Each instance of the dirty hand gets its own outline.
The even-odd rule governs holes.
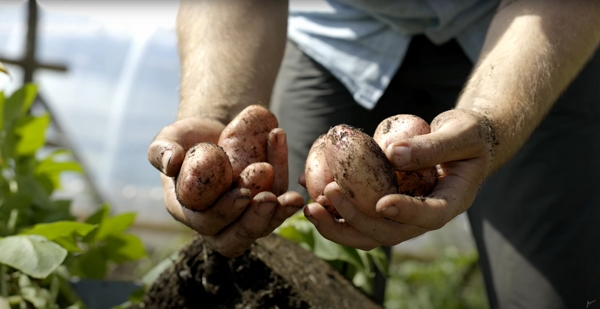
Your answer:
[[[178,175],[187,150],[196,144],[202,142],[209,142],[217,144],[221,133],[225,127],[221,122],[210,118],[190,117],[178,121],[162,129],[148,148],[148,159],[152,165],[160,171],[166,208],[174,218],[201,234],[208,244],[221,254],[230,257],[239,256],[258,238],[268,235],[286,219],[302,207],[304,202],[301,196],[294,192],[287,192],[287,176],[284,182],[277,175],[287,173],[287,144],[285,140],[285,132],[279,128],[274,129],[269,133],[267,146],[268,156],[267,162],[273,167],[275,178],[271,192],[261,192],[253,196],[249,189],[241,188],[234,188],[224,194],[210,207],[202,211],[193,211],[181,205],[176,198],[174,178]],[[260,170],[255,175],[261,175]]]
[[[313,203],[306,206],[304,211],[305,215],[325,238],[340,244],[354,247],[365,250],[369,250],[381,245],[388,246],[395,245],[431,230],[439,229],[452,219],[469,208],[473,202],[479,188],[489,173],[495,142],[493,130],[484,116],[468,110],[454,109],[438,115],[431,123],[431,133],[406,139],[402,138],[390,139],[384,150],[387,157],[397,171],[415,171],[436,166],[439,175],[437,184],[429,195],[422,199],[400,194],[389,194],[379,199],[375,205],[353,205],[343,194],[337,182],[328,183],[323,191],[328,203],[334,206],[344,220],[336,220],[321,204]],[[361,213],[357,208],[373,207],[384,217],[377,218]]]

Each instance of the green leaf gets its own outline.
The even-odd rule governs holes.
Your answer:
[[[55,161],[56,157],[60,155],[65,153],[69,153],[68,151],[60,150],[52,153],[41,161],[35,168],[34,172],[37,177],[45,177],[51,180],[54,188],[61,188],[60,178],[59,177],[61,173],[66,172],[75,172],[79,173],[84,172],[80,164],[74,161],[66,160],[68,161]]]
[[[70,252],[77,252],[81,251],[77,244],[78,237],[84,237],[97,227],[94,225],[71,221],[61,221],[59,222],[38,224],[31,228],[20,233],[24,235],[30,235],[34,234],[43,236],[50,240],[54,241]]]
[[[32,200],[30,196],[22,193],[18,193],[11,196],[6,199],[0,206],[0,219],[9,214],[12,209],[23,210],[30,208]]]
[[[71,215],[70,210],[71,200],[52,200],[51,203],[51,208],[46,211],[37,213],[35,218],[37,222],[41,222],[46,223],[60,221],[75,221],[75,216]]]
[[[37,86],[30,84],[26,84],[26,85],[14,92],[5,102],[3,119],[4,121],[4,127],[8,133],[8,131],[12,131],[12,127],[20,116],[23,116],[27,112],[34,101],[36,97],[37,93]]]
[[[93,244],[96,240],[96,236],[103,222],[107,219],[109,215],[110,209],[108,204],[103,204],[98,210],[85,220],[85,223],[98,225],[98,229],[94,230],[85,237],[84,237],[83,241],[89,244]]]
[[[83,251],[78,245],[77,241],[72,237],[60,237],[53,240],[53,241],[58,244],[69,252],[81,252]]]
[[[106,255],[109,259],[117,263],[120,263],[137,260],[147,255],[142,242],[137,236],[129,234],[123,234],[119,235],[110,235],[105,240],[105,247],[104,247]]]
[[[303,214],[295,214],[286,220],[275,232],[284,237],[295,242],[302,247],[310,251],[313,251],[314,245],[314,234],[317,233],[315,226],[306,219]]]
[[[372,250],[367,252],[367,253],[372,260],[374,264],[380,271],[384,276],[388,276],[389,262],[382,247],[379,247]]]
[[[25,123],[18,126],[14,131],[21,137],[17,145],[16,151],[17,155],[32,155],[45,144],[45,132],[50,122],[50,115],[47,113],[38,117],[33,117]]]
[[[129,297],[129,300],[134,303],[138,303],[142,301],[144,296],[146,292],[146,288],[144,287],[141,288],[136,290],[131,293]]]
[[[319,234],[315,236],[315,241],[314,254],[320,258],[326,260],[341,260],[347,262],[361,270],[365,270],[366,268],[358,253],[356,249],[339,245],[328,240],[324,238]]]
[[[18,186],[18,191],[31,197],[32,203],[38,206],[44,208],[49,209],[53,206],[50,201],[50,195],[53,191],[48,191],[48,188],[46,188],[31,174],[27,174],[23,173],[17,175],[16,179]]]
[[[134,213],[123,213],[118,215],[104,219],[104,221],[100,224],[98,232],[97,232],[95,237],[96,241],[106,239],[108,236],[113,235],[117,236],[122,233],[128,228],[132,225],[135,220],[136,214]]]
[[[4,298],[5,297],[0,296],[0,309],[11,309],[8,299]]]
[[[76,257],[74,264],[70,269],[72,275],[81,277],[82,278],[99,279],[103,279],[107,272],[107,258],[105,255],[105,251],[100,247],[93,247],[84,253]]]
[[[108,204],[103,204],[97,211],[85,220],[86,223],[92,224],[96,224],[100,225],[108,217],[110,210]]]
[[[50,240],[53,240],[58,238],[79,236],[82,237],[86,235],[96,228],[95,225],[78,222],[70,221],[58,221],[60,222],[38,224],[29,229],[26,230],[20,233],[26,235],[37,234],[45,237]]]
[[[31,303],[36,308],[48,308],[48,307],[52,301],[52,297],[49,290],[42,288],[37,284],[31,281],[31,279],[26,274],[21,274],[18,280],[18,284],[20,289],[20,293],[24,299]]]
[[[34,278],[43,278],[47,276],[59,266],[63,262],[67,255],[67,251],[57,244],[49,240],[42,236],[36,235],[19,235],[3,238],[0,242],[0,263],[8,265]]]

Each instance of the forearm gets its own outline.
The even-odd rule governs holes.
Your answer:
[[[600,2],[583,0],[566,1],[560,0],[537,0],[535,1],[510,1],[499,9],[490,28],[479,60],[456,107],[471,110],[486,116],[490,121],[492,131],[489,140],[492,145],[493,158],[490,171],[494,171],[511,158],[539,124],[557,98],[574,78],[595,50],[600,39]]]
[[[283,54],[286,36],[288,2],[281,0],[181,0],[177,22],[181,67],[180,102],[178,119],[197,116],[205,116],[216,119],[226,124],[241,110],[251,104],[267,105]]]

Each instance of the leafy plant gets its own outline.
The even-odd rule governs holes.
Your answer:
[[[69,152],[63,149],[56,149],[44,156],[39,157],[45,142],[45,132],[51,121],[48,113],[36,116],[29,113],[30,107],[36,96],[37,87],[29,83],[7,98],[0,92],[0,190],[0,309],[13,308],[80,308],[84,307],[70,287],[69,280],[74,275],[85,278],[103,278],[110,263],[121,263],[138,259],[147,254],[139,238],[125,232],[134,221],[136,214],[130,213],[109,217],[110,208],[106,204],[84,222],[76,222],[69,211],[71,201],[53,199],[53,192],[60,188],[60,175],[65,172],[82,172],[80,165],[69,158]]]
[[[442,308],[455,309],[464,309],[468,308],[479,309],[489,308],[487,301],[481,273],[478,267],[478,256],[476,251],[468,252],[461,252],[455,247],[449,246],[443,250],[442,254],[433,260],[419,260],[399,255],[394,256],[391,265],[386,294],[385,307],[391,309],[401,309],[405,308],[424,309]]]
[[[280,235],[295,242],[300,246],[312,252],[318,257],[328,262],[357,287],[367,294],[372,294],[373,290],[373,279],[375,275],[375,266],[379,269],[381,273],[387,274],[388,265],[388,261],[383,251],[380,247],[370,251],[365,251],[337,244],[326,239],[320,235],[314,226],[302,214],[298,213],[287,219],[275,232]]]

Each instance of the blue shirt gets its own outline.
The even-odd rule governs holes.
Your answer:
[[[381,96],[403,60],[412,36],[418,34],[423,34],[436,44],[442,44],[455,38],[472,62],[476,60],[483,44],[488,27],[500,0],[319,0],[307,2],[300,0],[296,3],[292,0],[288,28],[288,37],[297,44],[300,49],[326,68],[348,88],[357,102],[366,108],[372,109]]]

